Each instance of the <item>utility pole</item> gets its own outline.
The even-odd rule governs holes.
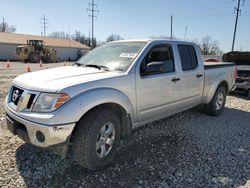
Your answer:
[[[46,30],[48,27],[48,23],[49,25],[48,21],[49,20],[45,18],[45,15],[43,15],[42,19],[41,17],[41,22],[40,23],[42,24],[43,28],[43,34],[45,38],[46,36]]]
[[[68,37],[69,41],[71,38],[70,34],[71,36],[71,32],[70,29],[71,31],[70,25],[70,21],[68,24]]]
[[[89,44],[88,43],[89,47],[91,45],[90,38],[90,28],[89,31],[89,42],[88,40]]]
[[[89,3],[88,4],[90,8],[87,9],[87,11],[90,11],[89,17],[93,18],[92,19],[92,30],[91,47],[93,47],[94,39],[94,18],[96,18],[98,17],[94,14],[100,11],[95,8],[97,8],[97,4],[94,3],[94,0],[91,1],[93,2]]]
[[[4,16],[3,18],[3,23],[2,32],[6,32],[5,23]]]
[[[173,15],[171,15],[171,32],[170,39],[173,39]]]
[[[68,57],[68,61],[72,60],[71,59],[70,57],[71,49],[71,34],[70,30],[71,30],[70,26],[70,22],[69,21],[68,26],[69,31],[68,34],[69,45],[69,49],[68,54],[69,52]]]
[[[185,30],[184,41],[186,41],[187,31],[188,27],[187,29],[187,26],[185,26]]]
[[[232,51],[234,51],[234,47],[235,43],[236,33],[238,21],[239,13],[241,13],[240,4],[241,6],[241,1],[243,2],[243,6],[245,1],[245,0],[238,0],[238,2],[237,7],[234,7],[234,14],[236,10],[236,16],[235,25],[233,38],[232,47]]]
[[[76,34],[75,32],[77,42],[79,42],[80,38],[80,32],[76,30],[75,29]]]

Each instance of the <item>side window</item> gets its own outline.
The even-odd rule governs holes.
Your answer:
[[[153,47],[152,47],[141,63],[140,70],[141,75],[146,75],[148,74],[146,70],[148,64],[154,62],[154,63],[159,62],[161,62],[163,65],[163,70],[162,68],[161,72],[156,72],[153,74],[167,73],[174,72],[175,70],[173,55],[171,46],[169,45],[157,45]],[[152,74],[151,72],[150,74]]]
[[[180,55],[182,68],[183,71],[192,70],[196,68],[198,64],[198,62],[195,50],[193,46],[189,45],[178,45],[178,50]]]

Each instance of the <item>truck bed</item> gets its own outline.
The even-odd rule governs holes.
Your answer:
[[[209,103],[212,98],[216,89],[216,87],[219,83],[220,81],[224,80],[228,83],[228,87],[229,91],[233,88],[235,80],[235,64],[230,62],[204,62],[205,75],[204,88],[203,99],[203,103]]]
[[[207,69],[219,68],[230,67],[234,67],[235,65],[234,63],[230,62],[204,62],[204,67],[205,71]]]

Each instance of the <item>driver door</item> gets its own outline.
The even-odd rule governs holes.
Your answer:
[[[178,111],[177,106],[178,101],[180,98],[180,79],[178,73],[176,72],[173,54],[172,46],[168,44],[163,44],[159,45],[156,45],[150,48],[150,49],[143,59],[141,63],[137,66],[136,75],[136,86],[137,90],[136,94],[137,104],[137,109],[138,123],[148,122],[151,120],[153,120],[170,115]],[[146,73],[147,65],[152,62],[162,62],[164,66],[164,70],[160,72],[156,73]]]

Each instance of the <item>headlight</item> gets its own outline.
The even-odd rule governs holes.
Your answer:
[[[37,112],[49,112],[53,111],[57,109],[69,100],[71,98],[66,94],[64,93],[60,94],[42,93],[41,93],[36,101],[32,110],[32,111]]]

